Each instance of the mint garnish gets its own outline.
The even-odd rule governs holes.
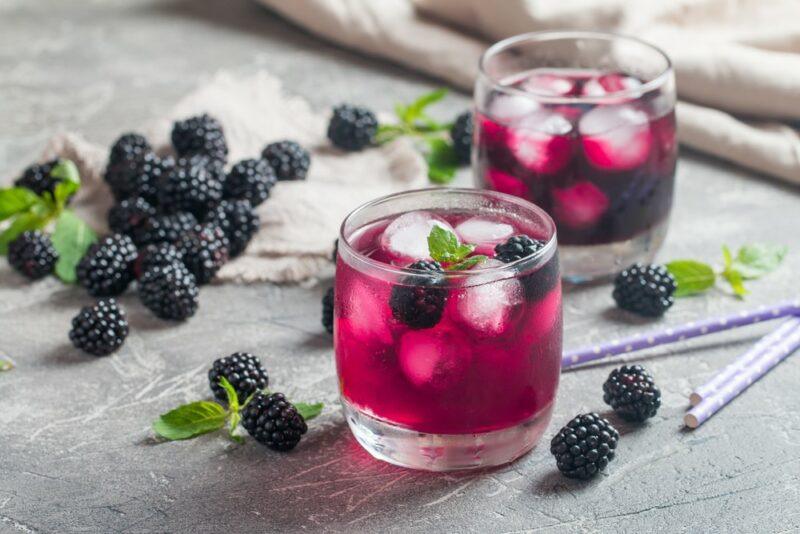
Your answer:
[[[723,246],[723,266],[721,270],[717,271],[709,264],[693,260],[679,260],[668,263],[666,267],[676,280],[677,286],[675,296],[679,297],[701,293],[715,286],[718,277],[724,279],[737,297],[742,298],[749,292],[744,285],[744,281],[759,278],[776,269],[783,260],[788,250],[785,246],[766,244],[743,245],[734,255],[727,246]]]
[[[76,267],[90,246],[97,240],[97,236],[88,225],[71,211],[67,210],[62,213],[57,220],[55,229],[52,236],[52,244],[60,256],[55,266],[55,273],[62,281],[73,284],[76,280]]]
[[[434,225],[427,238],[429,251],[431,258],[444,265],[447,270],[466,270],[481,262],[485,261],[487,257],[483,255],[468,256],[475,250],[475,245],[460,243],[456,234],[437,225]]]
[[[321,412],[324,406],[323,403],[315,403],[311,404],[305,403],[294,403],[294,405],[302,417],[307,421],[312,419],[318,416]]]

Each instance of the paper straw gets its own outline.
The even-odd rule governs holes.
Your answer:
[[[781,324],[776,330],[764,336],[750,349],[707,382],[695,389],[690,396],[690,403],[693,407],[720,389],[733,377],[746,368],[774,345],[782,340],[796,328],[800,326],[800,318],[792,317]]]
[[[692,429],[697,428],[757,380],[763,376],[784,359],[800,347],[800,327],[797,327],[785,338],[767,350],[747,367],[732,378],[727,384],[692,408],[684,417],[684,424]]]
[[[568,368],[582,364],[661,345],[675,342],[712,333],[784,317],[795,314],[800,314],[800,301],[795,300],[768,306],[761,306],[756,309],[719,317],[690,322],[680,326],[669,327],[662,330],[639,334],[626,338],[614,340],[609,343],[585,347],[566,352],[562,358],[562,369]]]

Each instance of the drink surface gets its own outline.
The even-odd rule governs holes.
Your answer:
[[[558,260],[555,254],[537,268],[516,272],[493,258],[495,245],[518,233],[545,240],[544,230],[531,223],[494,214],[413,211],[392,219],[374,222],[354,232],[347,240],[356,251],[383,264],[404,267],[419,259],[429,259],[426,238],[434,225],[453,231],[462,242],[478,245],[474,253],[491,257],[470,275],[436,277],[392,275],[354,267],[341,251],[337,260],[334,339],[341,394],[348,403],[374,417],[416,431],[443,434],[469,434],[504,429],[527,420],[551,407],[559,381],[561,350],[561,295]],[[395,309],[400,305],[393,295],[399,291],[412,291],[420,299],[432,294],[434,303],[442,308],[432,321],[417,321],[404,310]]]
[[[559,243],[571,245],[603,244],[626,240],[649,230],[667,217],[671,208],[676,157],[675,121],[672,100],[657,90],[631,97],[622,93],[642,86],[641,80],[623,73],[565,69],[535,69],[504,80],[502,85],[522,92],[495,92],[489,95],[476,112],[476,175],[480,186],[526,198],[546,210],[557,223]],[[601,103],[570,103],[569,97],[604,97]],[[566,97],[556,102],[548,101],[548,97]]]

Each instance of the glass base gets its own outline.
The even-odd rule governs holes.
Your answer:
[[[507,464],[531,450],[542,436],[551,418],[553,407],[552,403],[529,420],[510,428],[479,434],[434,434],[418,432],[382,421],[354,407],[345,400],[341,399],[345,417],[356,439],[373,457],[401,467],[431,471],[449,471],[482,468]]]
[[[649,230],[625,241],[598,245],[576,246],[559,244],[559,251],[564,281],[579,284],[610,277],[632,264],[636,262],[651,263],[666,237],[669,222],[667,217]]]

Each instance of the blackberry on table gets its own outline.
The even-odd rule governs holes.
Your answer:
[[[104,238],[90,247],[77,266],[76,273],[79,284],[87,289],[91,296],[113,296],[118,295],[125,291],[133,278],[132,265],[138,255],[136,247],[129,236],[122,234],[114,234]]]
[[[511,237],[503,243],[496,245],[495,250],[495,259],[505,263],[510,263],[532,255],[542,249],[546,244],[545,242],[535,239],[523,234],[524,235],[516,235]]]
[[[95,356],[105,356],[117,350],[124,343],[129,331],[129,327],[124,310],[118,304],[114,298],[98,300],[94,305],[83,307],[77,316],[72,319],[72,327],[69,333],[69,338],[75,347]]]
[[[472,146],[473,130],[474,129],[473,122],[472,112],[468,111],[459,115],[451,128],[450,133],[454,148],[457,156],[460,163],[465,164],[470,162]]]
[[[603,386],[604,395],[603,400],[621,417],[629,421],[641,422],[656,415],[661,403],[661,393],[650,374],[640,365],[626,365],[612,371]]]
[[[124,134],[117,139],[111,148],[109,156],[108,164],[113,165],[125,160],[134,160],[144,156],[144,154],[154,151],[152,147],[145,137],[139,134],[133,132]]]
[[[216,224],[206,223],[183,235],[176,243],[176,247],[183,256],[183,263],[194,276],[199,286],[208,283],[229,259],[229,242],[223,230]]]
[[[322,298],[322,324],[326,331],[331,334],[333,333],[334,315],[334,288],[330,287]]]
[[[218,179],[220,174],[205,164],[206,160],[199,158],[190,158],[182,160],[168,173],[161,178],[159,185],[159,206],[164,213],[188,212],[200,219],[210,210],[217,205],[222,198],[223,183]]]
[[[618,431],[605,419],[594,413],[590,413],[576,416],[553,437],[551,441],[550,451],[556,459],[558,468],[567,478],[584,479],[589,479],[605,469],[609,462],[613,460],[619,437]]]
[[[153,205],[157,205],[160,180],[173,169],[175,163],[172,158],[161,158],[152,152],[146,152],[137,157],[124,158],[108,165],[103,178],[110,188],[115,199],[121,201],[131,197],[138,196],[143,198]]]
[[[168,265],[154,267],[145,272],[139,280],[138,285],[139,298],[144,305],[159,318],[173,320],[184,320],[194,315],[198,307],[198,301],[199,291],[193,274],[182,264],[173,263]]]
[[[260,360],[257,356],[244,352],[237,352],[226,357],[215,360],[208,374],[210,387],[216,399],[227,402],[227,394],[219,383],[221,377],[226,378],[236,392],[241,405],[251,394],[268,386],[269,377]]]
[[[133,238],[135,243],[140,247],[145,245],[164,242],[171,243],[175,243],[184,234],[192,230],[198,223],[197,217],[189,213],[177,213],[172,215],[158,215],[150,217],[134,230]]]
[[[8,245],[7,258],[10,265],[18,272],[31,279],[39,279],[51,274],[59,256],[49,237],[37,230],[22,233]]]
[[[223,129],[218,120],[207,114],[198,115],[174,123],[171,135],[172,144],[180,157],[193,154],[205,154],[224,163],[227,159],[228,149]]]
[[[139,279],[147,271],[155,267],[160,267],[176,263],[183,264],[183,255],[173,244],[165,242],[148,245],[139,251],[139,254],[134,264],[133,269],[135,278]]]
[[[254,208],[269,198],[271,190],[277,179],[273,170],[269,163],[263,159],[245,159],[235,164],[228,173],[224,183],[224,198],[229,199],[239,199],[248,200]]]
[[[348,151],[358,151],[372,144],[378,129],[378,120],[373,112],[363,107],[342,104],[333,109],[333,113],[328,126],[327,135],[329,139],[335,146]]]
[[[674,303],[673,295],[677,287],[675,279],[663,265],[644,265],[636,263],[619,273],[614,280],[614,289],[612,295],[618,307],[636,314],[647,317],[661,317]]]
[[[441,319],[447,296],[447,290],[442,286],[444,282],[442,266],[437,262],[421,260],[413,263],[405,269],[411,272],[416,271],[420,274],[433,274],[433,277],[415,276],[401,280],[401,284],[393,286],[389,302],[394,318],[414,329],[423,329],[430,328],[438,324]]]
[[[156,215],[156,209],[146,200],[142,197],[136,196],[123,200],[111,208],[108,213],[108,223],[111,230],[116,233],[121,233],[133,236],[135,230],[145,222],[148,218]]]
[[[250,401],[242,410],[242,425],[254,439],[274,450],[284,452],[293,449],[299,442],[303,434],[307,433],[307,426],[305,421],[293,404],[288,401],[282,393],[273,393],[269,395],[262,393],[256,393]]]
[[[236,257],[243,252],[259,228],[260,224],[260,218],[247,200],[224,200],[206,217],[205,222],[215,223],[222,229],[229,241],[229,257]]]
[[[262,152],[262,157],[269,165],[272,169],[278,181],[305,180],[311,162],[310,155],[307,150],[294,141],[286,140],[277,142],[271,143],[264,148]]]
[[[51,171],[59,161],[55,159],[44,163],[39,163],[31,165],[25,169],[20,177],[14,182],[14,186],[28,189],[41,196],[45,192],[54,193],[55,187],[60,180],[51,176]]]

